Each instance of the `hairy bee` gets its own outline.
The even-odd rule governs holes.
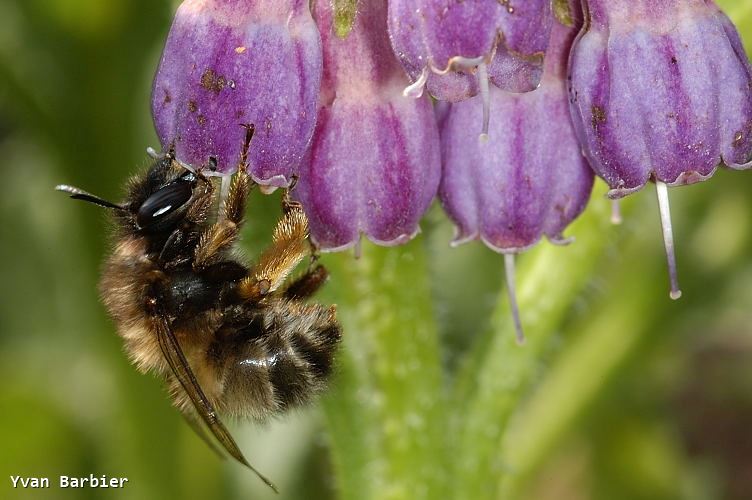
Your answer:
[[[250,268],[231,256],[243,219],[246,199],[253,185],[245,170],[245,157],[254,129],[249,126],[242,159],[215,222],[208,221],[216,192],[208,177],[179,163],[169,154],[157,158],[145,174],[131,179],[124,204],[115,204],[74,187],[63,185],[56,187],[76,198],[114,210],[116,226],[114,250],[105,263],[100,283],[101,298],[123,337],[127,354],[141,372],[154,371],[164,376],[173,400],[196,432],[218,452],[204,426],[230,455],[253,470],[271,488],[273,484],[249,465],[217,413],[262,419],[304,403],[325,386],[341,334],[334,308],[302,302],[321,286],[329,275],[323,266],[311,264],[303,275],[287,284],[288,275],[307,256],[312,254],[308,236],[308,221],[299,204],[284,196],[282,217],[274,231],[271,244]]]

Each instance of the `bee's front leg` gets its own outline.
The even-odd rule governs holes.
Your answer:
[[[244,167],[240,165],[237,172],[233,177],[229,192],[221,211],[219,220],[204,231],[199,240],[194,253],[193,269],[198,271],[203,270],[222,259],[224,251],[228,249],[236,240],[243,223],[246,200],[253,184]]]
[[[207,182],[200,193],[190,207],[182,224],[170,234],[160,252],[159,262],[166,270],[191,261],[194,257],[200,234],[198,229],[205,221],[213,199],[213,191],[211,184]]]

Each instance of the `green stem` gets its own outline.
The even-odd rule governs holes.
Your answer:
[[[610,205],[596,192],[589,208],[570,229],[577,240],[567,248],[541,245],[520,260],[518,301],[523,324],[527,334],[527,344],[519,347],[515,342],[514,330],[506,294],[501,294],[499,303],[491,319],[490,328],[477,342],[482,348],[475,350],[464,364],[457,386],[455,405],[464,409],[454,422],[455,443],[457,456],[455,475],[455,498],[497,498],[498,479],[506,472],[499,454],[499,449],[509,418],[530,385],[540,365],[542,354],[587,282],[609,243],[609,223]]]
[[[368,430],[376,426],[373,416],[368,413],[360,400],[361,396],[359,390],[364,384],[363,375],[358,368],[357,360],[352,356],[348,344],[339,351],[337,380],[332,390],[322,401],[329,433],[330,451],[338,495],[342,499],[370,498],[373,494],[369,487],[368,464],[374,460],[376,454],[375,445]],[[350,321],[342,321],[346,328],[354,323]]]
[[[349,297],[353,313],[341,315],[345,340],[341,354],[344,358],[336,395],[328,400],[326,411],[332,439],[332,451],[340,480],[340,492],[343,499],[430,499],[442,497],[445,477],[445,432],[446,412],[437,332],[433,319],[425,250],[420,240],[401,247],[385,249],[365,244],[360,259],[354,260],[348,255],[341,257],[337,271],[349,277],[341,282],[340,297]],[[333,270],[334,280],[339,278]]]

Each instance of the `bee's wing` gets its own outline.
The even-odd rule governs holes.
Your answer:
[[[229,432],[220,420],[210,402],[203,392],[184,355],[166,317],[160,314],[154,322],[159,344],[165,358],[171,368],[172,372],[191,400],[197,413],[213,435],[230,455],[253,471],[260,479],[276,492],[278,491],[275,485],[252,466],[247,461]],[[199,431],[199,435],[206,435]],[[190,424],[190,416],[185,416],[189,419]]]

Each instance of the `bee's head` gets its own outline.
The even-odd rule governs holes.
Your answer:
[[[196,194],[198,185],[210,186],[209,182],[204,176],[177,162],[168,155],[156,160],[144,175],[140,175],[132,180],[129,186],[127,202],[120,204],[116,204],[72,186],[58,185],[56,189],[70,194],[71,198],[82,200],[115,210],[118,218],[127,227],[141,233],[152,234],[162,232],[170,233],[183,220]]]

